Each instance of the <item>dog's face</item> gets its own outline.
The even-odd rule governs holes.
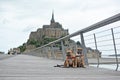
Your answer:
[[[71,53],[69,52],[67,52],[66,56],[71,56]]]
[[[72,57],[72,51],[70,50],[68,50],[66,54],[66,56],[70,57],[71,55]]]
[[[81,55],[82,53],[82,49],[77,49],[77,55]]]

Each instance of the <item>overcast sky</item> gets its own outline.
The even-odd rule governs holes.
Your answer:
[[[120,11],[120,0],[0,0],[0,41],[0,51],[2,51],[7,52],[9,48],[17,47],[27,41],[28,38],[31,31],[35,31],[39,28],[42,28],[42,25],[46,24],[50,24],[51,14],[52,16],[52,10],[54,10],[55,20],[55,21],[60,23],[61,25],[62,23],[63,28],[68,29],[69,29],[69,33],[72,33],[79,30],[84,28],[92,24],[97,22],[114,15],[119,13]]]

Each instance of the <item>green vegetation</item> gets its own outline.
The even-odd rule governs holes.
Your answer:
[[[36,45],[34,46],[38,47],[42,44],[37,40],[33,39],[32,40],[28,40],[27,44],[30,45]]]
[[[22,43],[24,44],[18,47],[19,49],[20,47],[20,52],[24,52],[26,49],[25,43]]]
[[[50,42],[55,41],[57,39],[55,38],[45,38],[45,36],[42,37],[44,38],[40,41],[39,41],[35,39],[31,39],[27,41],[27,43],[22,44],[24,45],[19,46],[20,50],[20,52],[24,52],[26,50],[26,46],[29,45],[34,45],[36,48],[49,43]],[[53,44],[53,47],[59,47],[61,50],[61,42],[56,42],[58,43]],[[63,44],[65,44],[65,41],[63,41]]]
[[[53,41],[57,39],[53,38],[44,38],[43,41],[43,45],[48,44],[48,43]]]
[[[34,46],[39,47],[43,45],[48,44],[48,43],[53,41],[57,39],[54,38],[44,38],[42,39],[44,40],[40,41],[34,39],[28,40],[27,44],[30,45],[36,45]]]

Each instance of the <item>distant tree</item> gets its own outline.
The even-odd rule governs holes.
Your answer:
[[[33,45],[35,45],[38,41],[34,39],[31,39],[30,41],[29,39],[27,43]]]
[[[39,47],[43,45],[48,44],[48,43],[53,41],[57,39],[55,38],[45,38],[45,37],[44,35],[42,41],[40,41],[33,39],[27,41],[27,44],[30,45],[36,45],[34,46]]]
[[[20,52],[24,52],[26,49],[25,43],[22,43],[24,44],[18,47],[19,49],[20,47]]]

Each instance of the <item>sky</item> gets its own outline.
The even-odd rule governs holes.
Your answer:
[[[42,28],[43,25],[48,24],[49,26],[52,14],[52,11],[54,11],[54,13],[55,21],[61,23],[64,29],[69,29],[69,34],[74,33],[74,32],[87,27],[95,23],[114,15],[120,13],[120,0],[0,0],[0,41],[0,51],[6,52],[11,48],[17,47],[21,45],[26,42],[29,37],[29,35],[31,31],[35,31],[39,28]]]

